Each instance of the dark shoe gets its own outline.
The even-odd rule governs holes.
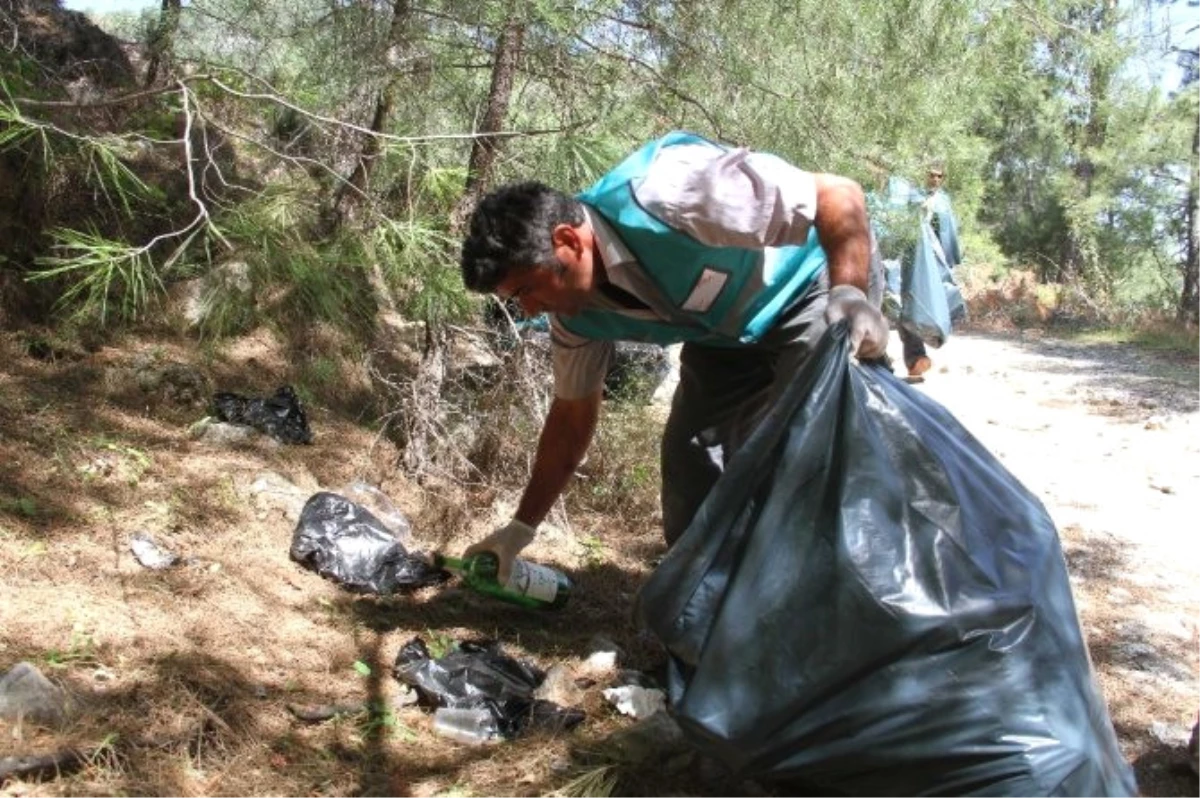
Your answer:
[[[911,363],[907,364],[908,378],[921,378],[923,374],[927,372],[932,366],[931,360],[926,356],[920,356]]]

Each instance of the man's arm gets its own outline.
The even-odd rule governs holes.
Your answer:
[[[592,438],[598,417],[601,395],[600,391],[580,399],[555,398],[544,422],[529,482],[523,494],[514,518],[487,537],[467,548],[464,557],[486,550],[495,553],[499,559],[498,577],[501,583],[506,584],[510,578],[513,562],[520,552],[533,541],[537,525],[545,518],[583,458]]]
[[[593,395],[577,399],[554,398],[543,425],[529,482],[521,498],[515,518],[534,528],[546,517],[584,457],[592,439],[598,418],[602,394],[598,392]]]
[[[869,280],[870,232],[864,193],[857,182],[837,175],[814,173],[817,198],[814,223],[820,243],[827,256],[830,286],[852,285],[867,293]]]

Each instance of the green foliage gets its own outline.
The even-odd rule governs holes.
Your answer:
[[[36,500],[31,497],[24,496],[14,498],[4,497],[0,497],[0,511],[14,515],[18,515],[28,519],[36,518],[40,513],[40,509]]]
[[[403,311],[411,317],[430,320],[459,319],[470,311],[473,305],[459,277],[454,260],[455,242],[444,233],[429,224],[418,221],[385,220],[376,227],[370,239],[367,255],[379,261],[389,284],[400,298]]]
[[[663,421],[652,406],[606,403],[588,459],[579,469],[579,480],[570,500],[586,511],[622,515],[629,518],[644,518],[652,516],[658,509],[660,487],[659,442]]]
[[[572,3],[436,2],[419,10],[388,3],[290,3],[283,0],[208,0],[183,8],[170,62],[186,68],[197,129],[213,139],[193,142],[197,157],[208,147],[236,156],[219,178],[201,158],[200,192],[216,221],[179,254],[160,245],[133,269],[112,271],[112,289],[79,288],[67,301],[102,308],[125,294],[124,282],[152,270],[169,280],[164,261],[173,257],[195,274],[209,274],[232,255],[250,265],[251,292],[229,292],[210,285],[204,334],[222,335],[270,318],[290,325],[312,318],[362,327],[380,301],[395,301],[405,315],[433,320],[462,318],[475,310],[456,276],[457,248],[445,223],[466,181],[468,156],[493,81],[490,66],[502,26],[523,23],[523,47],[502,128],[532,134],[499,139],[493,182],[533,177],[569,190],[582,188],[643,140],[675,127],[777,153],[806,168],[849,174],[871,185],[881,171],[919,182],[932,161],[944,166],[972,259],[1036,265],[1042,278],[1073,282],[1098,300],[1158,308],[1180,287],[1179,266],[1187,235],[1178,212],[1191,170],[1188,151],[1197,113],[1194,91],[1170,98],[1130,77],[1125,65],[1144,44],[1137,33],[1143,6],[1091,0],[1039,0],[1015,10],[980,0],[918,0],[897,4],[839,0],[730,4],[593,0]],[[178,192],[137,176],[128,139],[77,134],[33,121],[12,102],[0,100],[0,148],[21,149],[45,171],[75,171],[113,217],[162,218]],[[74,226],[81,250],[56,254],[78,262],[61,277],[103,287],[102,242],[79,239],[84,229],[109,245],[144,240],[124,226],[82,222]],[[161,140],[178,135],[178,94],[151,97],[128,121],[142,133]],[[371,167],[359,213],[342,227],[326,225],[333,196],[362,157]],[[160,31],[159,13],[105,17],[122,35],[148,41]],[[4,73],[13,88],[30,89],[23,61]],[[386,137],[367,147],[364,131],[379,120]],[[135,292],[120,316],[144,305]]]
[[[37,259],[39,269],[28,278],[37,281],[58,280],[66,283],[56,306],[77,320],[95,318],[102,324],[107,322],[114,309],[122,319],[129,320],[143,316],[155,296],[163,290],[163,282],[148,248],[132,246],[119,241],[109,240],[96,233],[61,228],[50,233],[54,239],[53,254]]]

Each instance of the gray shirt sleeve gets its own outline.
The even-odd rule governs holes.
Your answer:
[[[601,390],[614,347],[613,342],[586,338],[571,332],[562,325],[557,315],[551,315],[550,322],[552,361],[555,397],[565,399],[579,399],[593,395]]]
[[[710,245],[755,248],[805,244],[816,213],[816,185],[812,173],[801,170],[776,156],[744,149],[723,149],[713,144],[699,143],[668,147],[660,151],[645,178],[634,192],[641,205],[674,228]]]

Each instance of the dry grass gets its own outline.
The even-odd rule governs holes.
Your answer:
[[[83,699],[84,710],[68,730],[0,727],[6,755],[42,753],[70,746],[91,754],[74,772],[0,786],[0,795],[594,795],[753,794],[756,785],[732,782],[713,764],[682,758],[631,765],[604,757],[607,739],[630,724],[601,698],[604,677],[586,690],[581,706],[588,719],[569,735],[531,737],[484,748],[463,747],[434,736],[427,711],[392,704],[398,688],[389,673],[396,651],[415,635],[441,639],[498,638],[509,653],[548,668],[561,663],[578,674],[592,636],[604,633],[625,651],[620,666],[649,671],[662,660],[659,644],[635,630],[629,617],[636,592],[664,551],[657,518],[657,430],[662,418],[644,407],[610,407],[578,487],[556,511],[529,555],[569,571],[579,586],[572,604],[559,614],[536,614],[497,604],[450,586],[386,600],[351,596],[288,561],[293,523],[279,507],[254,499],[248,488],[262,472],[275,472],[309,492],[362,478],[381,486],[411,519],[418,548],[457,550],[511,512],[526,466],[522,452],[529,410],[491,397],[494,446],[476,451],[478,462],[503,471],[491,481],[429,478],[419,486],[398,475],[394,445],[316,390],[308,407],[316,441],[311,447],[283,447],[261,437],[240,448],[212,448],[187,437],[204,408],[137,387],[131,363],[141,354],[200,366],[215,389],[264,394],[295,375],[284,349],[262,331],[205,354],[180,341],[131,339],[90,353],[63,343],[48,360],[29,356],[27,336],[0,334],[0,585],[0,667],[27,659]],[[1144,793],[1163,796],[1194,785],[1144,732],[1148,718],[1168,716],[1180,702],[1148,681],[1132,682],[1114,640],[1130,638],[1117,605],[1102,591],[1120,587],[1149,602],[1122,572],[1125,560],[1071,528],[1063,531],[1072,570],[1091,576],[1077,594],[1100,678],[1126,752],[1142,763]],[[140,529],[194,563],[162,574],[142,569],[129,554],[128,539]],[[313,725],[297,721],[286,705],[369,702],[370,712]],[[1180,638],[1169,643],[1164,659],[1194,657],[1196,641]]]
[[[180,342],[128,340],[92,353],[65,345],[49,360],[28,355],[28,336],[0,335],[0,579],[7,595],[0,607],[0,665],[28,660],[83,699],[84,710],[67,731],[4,727],[6,755],[42,753],[69,746],[96,753],[77,770],[52,779],[9,782],[3,794],[43,795],[466,794],[544,794],[564,787],[577,775],[569,766],[572,745],[593,743],[627,724],[600,697],[603,680],[586,693],[586,724],[565,737],[533,737],[483,749],[466,748],[435,737],[424,709],[392,707],[391,665],[398,649],[414,635],[500,638],[509,652],[548,668],[560,662],[577,668],[593,635],[604,633],[626,651],[622,666],[648,670],[662,654],[638,633],[629,619],[634,594],[663,548],[654,518],[602,518],[584,506],[571,510],[571,526],[551,524],[529,555],[570,571],[579,586],[577,601],[560,615],[538,615],[489,602],[451,587],[385,600],[352,597],[288,561],[293,522],[277,507],[254,499],[248,488],[260,473],[271,471],[310,491],[363,478],[381,485],[412,520],[418,548],[456,550],[485,532],[516,499],[510,491],[431,481],[420,489],[396,473],[397,452],[387,440],[317,403],[307,405],[316,441],[311,447],[284,447],[262,436],[239,448],[214,448],[188,438],[187,429],[205,410],[137,387],[131,365],[138,354],[200,366],[216,390],[265,393],[292,375],[282,350],[260,331],[224,351],[201,353]],[[144,570],[129,554],[128,538],[140,529],[193,563],[164,573]],[[365,701],[376,707],[369,715],[310,725],[294,720],[285,705]],[[372,675],[362,677],[354,663],[366,663]],[[703,793],[704,784],[680,788]]]

